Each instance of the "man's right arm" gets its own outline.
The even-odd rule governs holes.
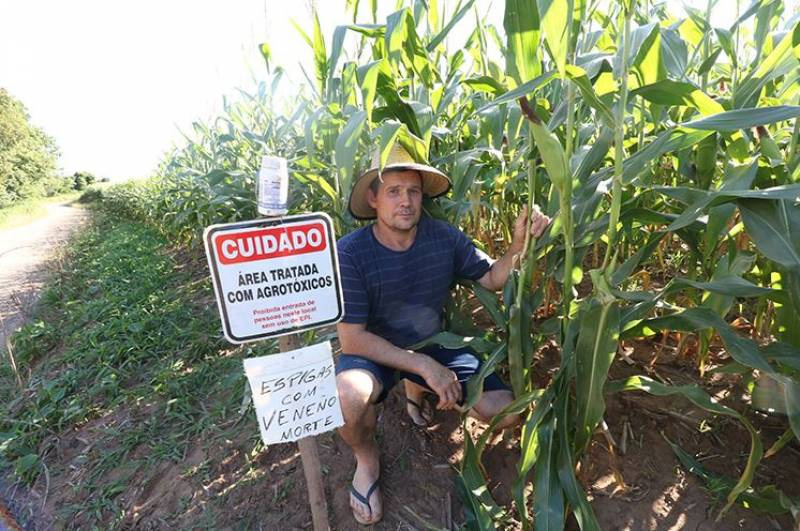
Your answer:
[[[337,326],[338,336],[343,352],[364,357],[380,364],[411,373],[418,374],[439,397],[438,409],[452,409],[461,399],[461,386],[454,373],[427,355],[397,347],[381,337],[366,330],[366,324],[339,322]]]

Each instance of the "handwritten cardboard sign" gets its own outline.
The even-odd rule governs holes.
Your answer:
[[[277,354],[244,360],[244,367],[251,387],[254,404],[263,441],[268,444],[289,442],[332,430],[344,424],[337,392],[331,347],[329,341]]]
[[[332,221],[324,212],[209,226],[205,231],[204,239],[208,261],[225,336],[231,343],[242,343],[306,330],[337,322],[343,315],[342,291]]]

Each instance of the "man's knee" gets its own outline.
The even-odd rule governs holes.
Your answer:
[[[358,369],[342,371],[337,376],[337,389],[345,422],[349,424],[358,422],[370,406],[372,401],[377,397],[381,390],[380,385],[372,374],[367,371]]]

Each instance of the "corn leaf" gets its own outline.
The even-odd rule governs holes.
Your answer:
[[[347,26],[337,26],[334,31],[331,47],[331,54],[328,63],[328,78],[329,80],[333,78],[338,61],[340,56],[344,41],[344,38],[347,30]]]
[[[628,278],[639,264],[650,256],[657,246],[667,233],[666,231],[659,231],[649,235],[647,242],[643,245],[632,255],[621,264],[614,273],[610,282],[612,286],[618,286]]]
[[[431,87],[433,83],[433,70],[427,55],[427,51],[422,45],[415,29],[415,22],[414,17],[410,9],[406,8],[391,14],[387,17],[386,32],[384,38],[389,62],[395,73],[399,72],[399,65],[403,64],[409,69],[414,71],[422,80],[426,86]]]
[[[800,272],[800,207],[787,200],[781,201],[766,201],[754,199],[739,199],[737,202],[746,230],[759,250],[772,260],[790,269]],[[794,198],[800,197],[799,189]]]
[[[555,427],[557,423],[555,415],[548,421],[540,424],[537,430],[537,435],[540,447],[539,455],[534,472],[534,502],[533,506],[534,520],[537,531],[561,531],[564,527],[564,498],[557,472],[557,452]]]
[[[546,416],[552,412],[552,406],[558,386],[554,381],[541,395],[536,402],[534,409],[529,413],[522,427],[520,441],[520,458],[517,464],[518,474],[512,486],[512,490],[524,529],[530,529],[530,520],[528,516],[527,501],[524,493],[528,474],[538,459],[540,449],[538,435],[538,427]],[[559,381],[564,378],[556,377]]]
[[[786,73],[791,69],[795,67],[800,56],[800,22],[797,22],[792,30],[786,34],[775,48],[762,60],[757,63],[757,68],[745,78],[733,96],[733,107],[738,108],[754,105],[760,91],[768,81]]]
[[[655,83],[666,78],[666,68],[662,56],[661,34],[659,24],[649,24],[636,29],[632,33],[632,39],[631,50],[636,54],[633,58],[631,65],[631,72],[636,80],[635,86],[641,86]],[[637,47],[638,40],[642,41]]]
[[[800,184],[793,184],[773,187],[761,190],[721,190],[706,195],[691,205],[676,219],[666,229],[672,231],[688,226],[701,216],[707,208],[737,200],[746,199],[788,199],[792,200],[800,196]]]
[[[385,24],[352,24],[347,26],[347,28],[361,34],[371,38],[383,38],[385,34],[386,30]]]
[[[569,47],[569,28],[572,23],[574,4],[573,0],[536,0],[541,30],[559,74],[564,75]]]
[[[650,102],[662,105],[679,105],[692,107],[698,110],[703,116],[707,116],[725,112],[725,108],[706,94],[702,90],[690,83],[663,79],[655,83],[639,87],[631,92],[632,95],[639,95]]]
[[[605,409],[605,403],[603,397],[603,387],[607,377],[608,371],[616,353],[619,333],[619,311],[614,301],[603,303],[596,297],[592,297],[583,307],[578,317],[580,329],[575,351],[576,365],[575,390],[576,394],[576,426],[575,449],[583,450],[589,442],[596,426],[602,420]]]
[[[427,12],[427,18],[430,30],[434,32],[440,31],[440,25],[438,7],[438,0],[429,0],[426,10]]]
[[[656,330],[672,330],[697,331],[711,328],[716,330],[724,342],[727,352],[738,362],[749,367],[761,370],[767,373],[774,373],[773,369],[759,350],[757,344],[751,339],[740,335],[726,322],[718,315],[708,308],[692,308],[682,312],[643,321],[623,332],[623,337],[636,337],[653,335]]]
[[[704,234],[704,256],[709,257],[716,251],[723,235],[727,232],[728,224],[737,209],[732,203],[709,208],[707,227]],[[734,190],[750,189],[757,173],[759,163],[755,159],[751,164],[734,167],[727,167],[723,182],[719,189]]]
[[[475,0],[468,0],[451,18],[442,30],[432,38],[426,47],[429,52],[433,52],[436,48],[447,36],[455,25],[459,22],[472,6]]]
[[[561,486],[582,531],[599,531],[600,527],[593,510],[587,499],[586,494],[575,475],[575,466],[567,430],[569,422],[569,407],[568,395],[562,392],[558,398],[555,406],[560,418],[556,426],[558,441],[558,474]]]
[[[334,188],[326,181],[324,177],[314,174],[306,174],[304,177],[313,183],[329,198],[333,201],[336,201],[339,197]]]
[[[501,104],[518,100],[521,97],[526,96],[530,93],[546,85],[555,78],[555,72],[547,72],[521,85],[514,89],[507,92],[490,102],[479,108],[476,112],[481,113],[491,108]]]
[[[357,68],[357,78],[362,91],[363,107],[367,115],[368,120],[372,121],[372,114],[375,98],[377,85],[378,73],[384,64],[384,60],[379,60],[367,64]]]
[[[728,295],[734,297],[749,297],[772,296],[778,297],[779,291],[769,288],[761,287],[754,284],[737,275],[726,275],[707,282],[697,281],[690,279],[677,277],[673,279],[675,287],[679,287],[689,286],[698,289],[724,295]]]
[[[423,163],[428,163],[428,148],[426,142],[409,131],[405,124],[400,130],[397,137],[397,140],[409,154],[413,157],[416,162]]]
[[[488,357],[482,362],[480,370],[474,375],[470,379],[467,383],[467,396],[463,404],[464,409],[469,410],[480,400],[483,390],[483,385],[486,378],[493,373],[496,366],[499,363],[507,356],[507,344],[501,344],[494,349]]]
[[[699,77],[709,72],[713,66],[717,64],[718,58],[722,51],[722,47],[716,47],[704,61],[696,68],[696,72]]]
[[[781,350],[782,363],[800,370],[800,272],[793,270],[780,270],[781,284],[790,299],[790,303],[776,307],[776,316],[773,326],[776,336],[781,340],[793,346],[798,350],[792,353],[792,357],[788,356],[789,352],[785,349]]]
[[[313,44],[311,39],[305,31],[294,19],[290,19],[291,24],[303,39],[308,45],[308,46],[313,48]]]
[[[497,529],[494,523],[502,521],[506,514],[492,498],[480,468],[478,455],[471,437],[465,437],[464,442],[464,455],[461,468],[457,477],[457,484],[465,509],[465,515],[468,529],[479,531],[485,530],[489,531]]]
[[[367,121],[367,117],[366,112],[362,110],[357,110],[350,118],[340,134],[338,135],[335,146],[335,158],[338,169],[342,178],[342,188],[346,190],[350,189],[350,181],[352,177],[354,164],[356,153],[359,147],[359,139],[363,131]]]
[[[406,125],[409,131],[418,137],[423,136],[413,108],[405,101],[401,97],[388,61],[382,61],[378,69],[377,75],[376,92],[383,98],[386,103],[386,110],[395,118]]]
[[[328,61],[326,47],[317,12],[314,10],[313,16],[314,20],[313,39],[312,49],[313,49],[316,77],[319,84],[319,93],[324,95],[326,88],[326,81],[328,77]]]
[[[515,80],[517,85],[521,85],[541,74],[541,67],[538,50],[539,45],[540,23],[535,0],[507,0],[505,5],[504,26],[507,35],[506,56],[506,73]]]
[[[738,58],[734,52],[733,39],[732,34],[729,30],[720,28],[715,28],[714,31],[720,45],[731,61],[734,68],[738,68]]]
[[[755,14],[756,14],[760,6],[765,0],[753,0],[751,4],[739,17],[731,26],[728,31],[732,32],[735,31],[738,26],[743,22]]]
[[[485,478],[481,468],[481,460],[483,452],[497,425],[509,415],[522,413],[542,394],[542,390],[535,390],[514,400],[494,417],[480,437],[473,444],[471,436],[465,443],[465,450],[461,469],[459,473],[459,484],[461,496],[465,503],[468,523],[472,521],[468,528],[480,531],[487,529],[495,529],[494,525],[506,519],[506,512],[496,504],[488,490]]]
[[[575,171],[575,180],[585,184],[590,174],[603,162],[611,147],[615,130],[609,127],[603,127],[598,137],[593,142],[588,152],[584,155],[576,154],[581,158]],[[582,219],[576,212],[576,221]]]
[[[790,426],[797,439],[800,440],[800,381],[783,375],[782,381],[784,388],[785,411],[789,420]]]
[[[669,129],[659,134],[657,138],[629,157],[623,163],[623,184],[627,185],[636,182],[644,184],[643,174],[648,167],[658,160],[660,156],[666,153],[685,149],[694,145],[711,134],[711,131],[695,130],[678,127]]]
[[[724,112],[681,124],[683,128],[691,129],[724,132],[735,131],[792,119],[800,116],[800,106],[782,105],[771,107],[763,107],[747,109],[738,109]]]
[[[597,95],[594,90],[585,70],[578,66],[568,64],[565,68],[566,76],[577,86],[583,97],[585,102],[591,107],[596,110],[606,126],[613,129],[615,121],[612,113],[610,109]]]
[[[476,90],[491,93],[496,96],[499,96],[508,91],[508,88],[501,82],[490,76],[477,76],[463,80],[462,83]]]
[[[665,69],[672,78],[677,79],[686,79],[688,64],[688,50],[686,42],[682,39],[679,32],[674,29],[661,28],[661,54]]]
[[[383,169],[388,159],[389,154],[400,133],[400,132],[404,125],[396,122],[388,122],[373,130],[373,137],[377,140],[377,144],[379,153],[379,171]]]
[[[796,346],[782,341],[775,341],[760,348],[763,355],[768,359],[796,370],[800,370],[800,346]]]
[[[448,349],[461,349],[468,348],[479,354],[485,354],[497,350],[501,345],[492,342],[480,337],[466,337],[446,331],[442,331],[418,343],[416,343],[408,347],[411,350],[416,350],[426,346],[435,345],[441,346]]]

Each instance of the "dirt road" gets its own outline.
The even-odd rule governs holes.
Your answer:
[[[38,297],[38,293],[46,277],[46,262],[56,255],[58,249],[66,240],[88,217],[86,210],[76,204],[63,203],[48,205],[45,217],[25,225],[4,230],[0,229],[0,316],[3,322],[0,328],[0,351],[5,351],[5,337],[23,324]]]
[[[22,325],[28,317],[38,297],[40,289],[47,277],[47,261],[54,257],[70,235],[88,219],[87,211],[80,206],[63,203],[47,205],[47,215],[29,224],[0,231],[0,354],[6,350],[6,337]],[[23,489],[9,489],[9,483],[3,477],[0,481],[0,531],[14,531],[22,529],[11,513],[22,514],[22,508],[31,505]],[[16,507],[19,511],[9,511],[7,506]]]

